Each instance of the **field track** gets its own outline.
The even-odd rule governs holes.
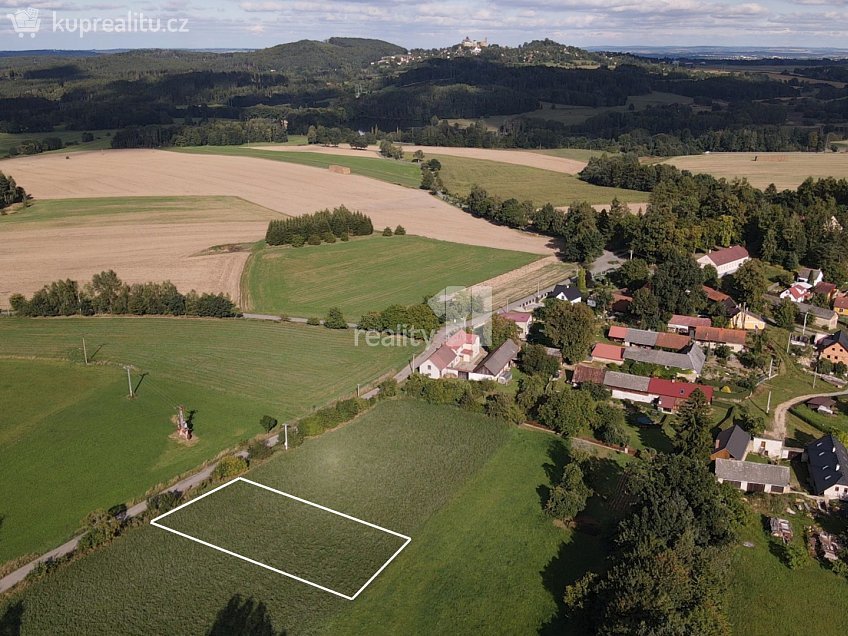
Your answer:
[[[476,148],[432,146],[420,146],[409,144],[401,144],[408,159],[417,149],[425,153],[425,158],[435,155],[442,155],[462,158],[486,160],[531,167],[568,174],[577,174],[586,166],[585,162],[523,150]],[[315,145],[305,146],[262,146],[263,149],[285,152],[311,152],[360,157],[365,156],[379,156],[379,146],[370,146],[365,150],[354,150],[345,146],[333,147],[326,147]]]

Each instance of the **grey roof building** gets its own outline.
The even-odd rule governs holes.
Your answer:
[[[642,393],[648,393],[650,381],[649,377],[635,375],[613,371],[607,371],[604,380],[604,386],[611,389],[618,389]]]
[[[731,427],[720,432],[716,437],[714,450],[710,458],[714,460],[720,458],[727,459],[743,460],[746,454],[752,438],[746,431],[737,425]]]
[[[624,358],[630,360],[685,370],[691,370],[700,375],[705,363],[705,355],[703,350],[694,342],[688,349],[680,353],[667,352],[659,350],[627,348],[624,352]]]
[[[567,285],[556,285],[548,296],[574,303],[578,302],[582,300],[582,295],[578,288]]]
[[[726,482],[746,492],[759,492],[782,493],[787,491],[790,486],[790,467],[720,458],[715,460],[715,474],[718,481],[722,483]]]
[[[518,345],[511,339],[507,339],[502,345],[493,351],[475,368],[474,373],[477,373],[496,377],[503,373],[508,368],[510,363],[518,356],[520,349]]]
[[[842,493],[830,489],[840,488],[848,494],[848,469],[848,452],[845,447],[833,434],[825,436],[806,445],[806,451],[809,471],[814,493],[828,497],[832,494],[842,499]]]

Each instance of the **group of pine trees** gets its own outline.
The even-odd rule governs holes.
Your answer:
[[[112,148],[136,148],[141,147],[152,148],[164,146],[196,146],[209,145],[214,146],[237,145],[248,143],[271,142],[282,143],[288,141],[287,126],[281,119],[254,117],[243,120],[209,120],[193,123],[190,118],[183,125],[165,125],[155,124],[125,128],[116,132],[113,136],[111,143]]]
[[[13,311],[22,316],[37,317],[107,314],[194,316],[223,318],[236,316],[238,312],[236,307],[227,295],[206,293],[200,294],[193,290],[185,294],[180,293],[174,285],[168,281],[159,283],[153,282],[132,285],[122,282],[114,271],[110,270],[94,275],[90,283],[81,286],[77,281],[67,280],[54,281],[33,294],[29,299],[20,294],[11,295],[10,302]]]
[[[286,245],[301,246],[307,242],[311,244],[319,244],[323,241],[334,243],[336,239],[347,240],[349,236],[365,236],[373,234],[374,228],[370,217],[360,212],[354,212],[342,205],[332,210],[325,209],[314,213],[281,220],[274,220],[269,223],[265,240],[268,245]]]

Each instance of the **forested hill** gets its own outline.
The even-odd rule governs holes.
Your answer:
[[[285,72],[308,73],[320,72],[329,69],[345,69],[351,72],[359,70],[384,57],[406,53],[406,49],[384,41],[373,39],[334,37],[325,42],[310,40],[304,40],[280,45],[247,53],[232,54],[235,61],[243,61],[260,69],[274,69]]]

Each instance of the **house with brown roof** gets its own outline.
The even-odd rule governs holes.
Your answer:
[[[439,379],[445,377],[458,377],[458,373],[453,367],[460,359],[456,352],[447,345],[442,345],[423,362],[419,367],[419,373],[420,373],[432,379]]]
[[[713,400],[714,388],[710,386],[688,382],[658,378],[650,378],[648,392],[656,399],[658,408],[663,411],[670,412],[676,411],[678,407],[691,397],[696,390],[700,390],[710,404]]]
[[[832,301],[835,296],[837,291],[837,287],[835,284],[828,282],[820,282],[814,286],[812,290],[814,294],[820,294],[826,297],[828,301]]]
[[[613,292],[612,297],[613,301],[610,307],[610,312],[616,314],[625,314],[629,313],[633,298],[624,294]]]
[[[724,293],[707,286],[702,286],[703,290],[709,301],[722,305],[725,309],[726,313],[729,315],[736,310],[737,306],[734,300],[728,295]]]
[[[572,385],[579,386],[584,383],[590,383],[603,385],[607,370],[602,367],[598,367],[580,363],[575,366],[572,377]]]
[[[703,268],[709,265],[715,267],[719,277],[734,273],[746,262],[751,259],[748,252],[743,246],[738,245],[713,251],[697,259],[698,264]]]
[[[533,317],[531,313],[518,311],[508,311],[498,314],[503,318],[516,324],[519,330],[519,335],[522,339],[526,339],[529,333],[529,328],[533,321]]]
[[[841,362],[848,365],[848,334],[841,330],[837,332],[819,340],[816,346],[820,360],[824,359],[829,361],[834,364]]]
[[[711,326],[712,322],[710,318],[706,317],[701,317],[678,315],[674,314],[668,322],[668,330],[692,336],[696,327],[701,326]]]
[[[624,354],[625,348],[620,346],[604,343],[596,343],[593,348],[591,354],[591,358],[593,362],[618,364],[622,364],[624,360]]]
[[[833,304],[833,308],[834,312],[841,316],[848,316],[848,295],[844,295],[838,297],[834,299]]]
[[[695,331],[695,340],[708,348],[712,348],[719,345],[725,345],[735,352],[742,351],[745,347],[747,331],[739,329],[728,329],[716,327],[698,327]]]

